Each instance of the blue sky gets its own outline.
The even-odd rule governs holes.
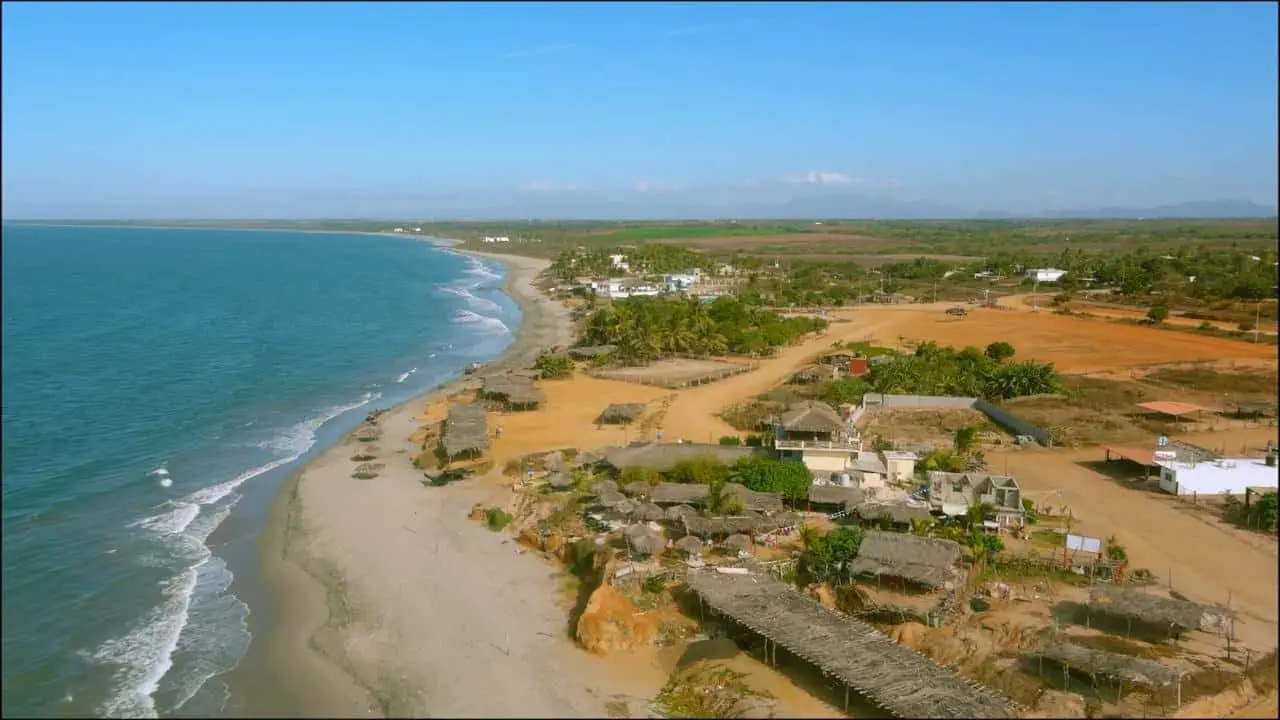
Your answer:
[[[1073,3],[677,4],[5,3],[3,7],[3,207],[5,217],[316,217],[526,213],[555,215],[557,209],[624,208],[661,215],[662,209],[781,202],[814,193],[851,193],[894,201],[1014,212],[1239,198],[1274,207],[1277,193],[1277,11],[1275,3]]]

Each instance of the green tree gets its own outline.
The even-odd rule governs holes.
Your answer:
[[[1126,562],[1128,558],[1126,548],[1118,543],[1116,537],[1113,535],[1106,540],[1105,554],[1108,560],[1113,562],[1122,563]]]
[[[861,531],[855,526],[841,526],[832,530],[818,540],[808,553],[809,568],[812,575],[820,581],[837,582],[847,579],[850,564],[857,556],[862,539]]]
[[[1002,341],[998,341],[989,344],[984,351],[984,355],[991,360],[998,363],[1012,358],[1016,353],[1014,347],[1007,342]]]
[[[1249,513],[1249,521],[1252,526],[1265,530],[1274,530],[1277,524],[1278,506],[1276,492],[1268,492],[1260,495],[1250,508]]]
[[[1147,313],[1147,319],[1156,324],[1160,324],[1168,317],[1169,313],[1168,308],[1164,305],[1157,305],[1149,309]]]
[[[807,498],[813,480],[811,472],[800,460],[777,460],[765,457],[749,457],[738,461],[732,467],[732,475],[743,485],[753,491],[778,493],[794,502]]]
[[[976,427],[967,425],[956,429],[953,435],[953,446],[956,452],[963,455],[973,449],[977,441],[978,435],[978,431]]]
[[[535,360],[534,367],[541,372],[542,378],[564,378],[572,374],[573,368],[573,362],[568,356],[543,353]]]
[[[669,480],[680,483],[711,484],[718,481],[722,483],[730,477],[730,468],[709,455],[678,461],[666,475]]]
[[[867,383],[860,377],[845,377],[826,383],[821,389],[821,400],[833,406],[838,406],[844,404],[859,404],[868,390]]]
[[[656,469],[645,467],[639,467],[633,466],[625,469],[619,474],[619,479],[622,484],[626,485],[637,482],[643,482],[652,485],[657,485],[661,480],[661,475]]]
[[[743,506],[740,500],[730,492],[726,485],[726,479],[718,478],[708,483],[705,505],[705,513],[712,516],[733,515],[743,511]]]

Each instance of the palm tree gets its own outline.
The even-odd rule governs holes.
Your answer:
[[[798,534],[803,547],[807,551],[812,551],[817,545],[821,537],[821,535],[816,527],[808,524],[802,524],[798,530]]]

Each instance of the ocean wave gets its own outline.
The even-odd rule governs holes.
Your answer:
[[[406,380],[413,374],[418,370],[414,367],[398,376],[396,383],[402,383]]]
[[[468,266],[465,272],[470,275],[482,277],[491,280],[498,280],[502,279],[502,274],[494,269],[493,267],[479,259],[471,256],[467,256]]]
[[[510,329],[504,322],[497,318],[480,314],[467,310],[457,310],[454,314],[454,321],[464,324],[473,324],[479,326],[488,332],[506,334],[510,334]]]
[[[143,529],[165,545],[165,554],[149,553],[138,558],[145,566],[168,567],[178,561],[188,566],[172,578],[164,588],[162,601],[148,612],[129,633],[104,643],[90,655],[98,662],[117,666],[115,692],[101,707],[102,714],[109,717],[157,717],[155,694],[163,681],[173,689],[175,710],[195,695],[206,680],[232,668],[241,655],[227,650],[227,638],[183,637],[188,626],[199,635],[224,632],[215,622],[239,614],[242,626],[249,609],[235,595],[223,595],[233,577],[221,559],[214,556],[206,541],[225,519],[242,496],[234,491],[247,481],[297,460],[315,445],[317,430],[330,420],[379,399],[380,393],[366,393],[359,402],[336,406],[295,425],[260,446],[285,455],[244,472],[229,480],[194,492],[160,506],[161,512],[130,523],[129,527]],[[180,647],[192,657],[185,677],[166,679]],[[209,656],[199,652],[202,647],[211,650]],[[212,506],[213,512],[201,511]]]
[[[479,310],[499,310],[500,307],[497,302],[490,299],[474,295],[470,290],[478,288],[478,284],[472,284],[464,287],[452,286],[441,286],[440,291],[462,298],[472,307]]]

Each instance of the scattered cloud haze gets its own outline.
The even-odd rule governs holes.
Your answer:
[[[440,217],[1002,216],[1053,213],[1274,211],[1277,188],[1277,7],[1267,3],[996,4],[936,3],[573,4],[309,3],[5,3],[1,27],[3,213],[5,218]]]

